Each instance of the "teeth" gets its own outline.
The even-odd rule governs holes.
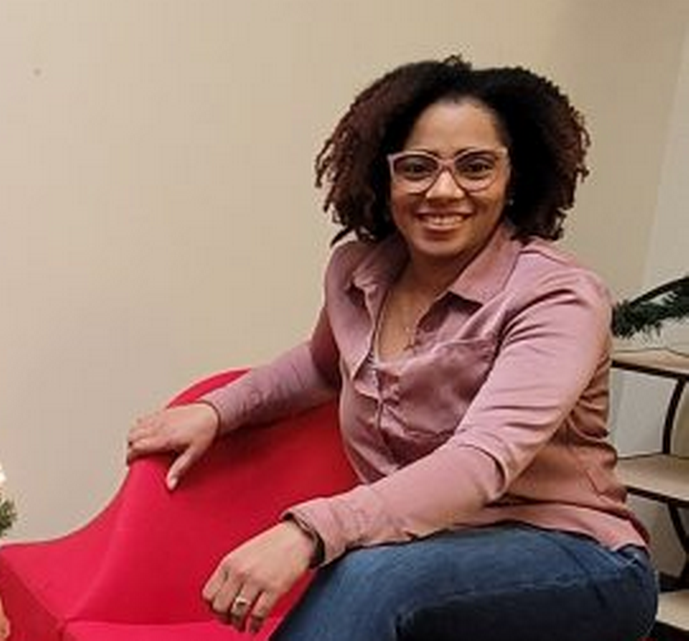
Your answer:
[[[460,215],[424,215],[422,218],[424,222],[426,222],[434,226],[443,227],[450,227],[456,225],[462,221],[464,217]]]

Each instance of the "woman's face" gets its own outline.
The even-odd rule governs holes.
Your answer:
[[[402,152],[421,151],[425,156],[407,157],[391,177],[390,208],[395,226],[406,241],[412,262],[420,266],[426,264],[451,263],[461,270],[482,249],[500,221],[507,197],[510,174],[509,159],[492,112],[478,102],[467,100],[458,101],[442,100],[428,106],[418,117],[403,147]],[[429,177],[435,161],[433,157],[446,160],[456,159],[451,166],[436,165],[436,171]]]

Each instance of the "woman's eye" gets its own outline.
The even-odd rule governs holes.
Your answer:
[[[473,157],[460,159],[457,163],[457,171],[461,174],[471,176],[481,176],[492,173],[496,167],[496,163],[494,158],[486,156],[477,156]]]
[[[397,173],[406,178],[410,178],[410,179],[426,177],[434,173],[436,167],[436,163],[430,159],[422,158],[403,158],[398,160],[395,167]]]

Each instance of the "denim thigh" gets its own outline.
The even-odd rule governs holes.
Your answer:
[[[584,536],[517,524],[508,524],[443,533],[414,542],[354,550],[319,572],[309,589],[273,636],[273,641],[533,641],[634,641],[643,637],[654,621],[657,603],[657,581],[646,552],[631,545],[615,552]]]

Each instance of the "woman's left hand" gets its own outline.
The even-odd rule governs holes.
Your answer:
[[[249,540],[224,557],[204,587],[203,596],[217,615],[224,621],[241,631],[248,629],[253,632],[258,631],[280,597],[289,590],[308,569],[315,547],[314,539],[294,522],[289,520],[280,523]]]

